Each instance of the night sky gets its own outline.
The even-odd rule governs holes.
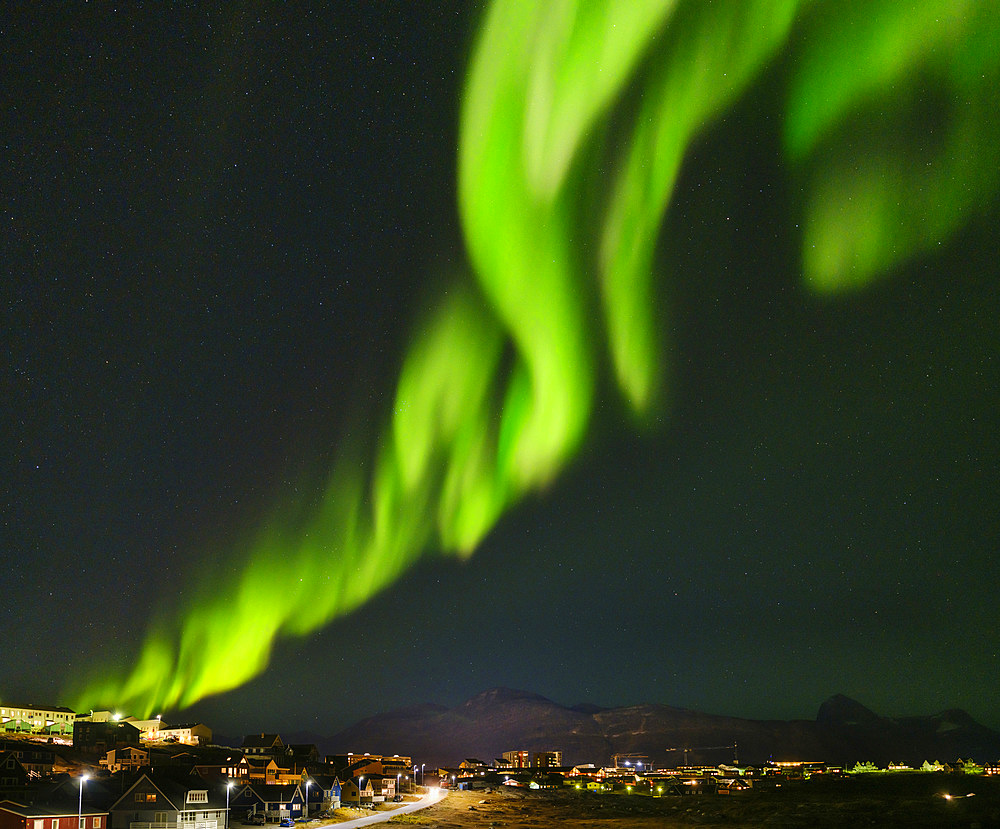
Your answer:
[[[479,14],[465,3],[376,2],[304,8],[262,3],[224,3],[127,9],[100,3],[36,7],[0,21],[2,316],[0,543],[4,557],[0,700],[72,706],[66,690],[98,660],[139,655],[152,608],[178,606],[204,576],[235,579],[240,546],[276,504],[308,503],[346,436],[378,432],[389,411],[406,348],[427,307],[457,273],[473,285],[455,200],[459,99]],[[782,96],[793,61],[779,57],[688,149],[655,259],[667,402],[638,428],[605,371],[598,380],[592,421],[581,450],[552,483],[507,511],[468,561],[429,552],[403,577],[359,609],[302,638],[279,641],[268,670],[242,687],[163,716],[170,722],[198,720],[225,734],[306,729],[328,735],[365,716],[421,701],[452,705],[495,685],[530,690],[565,704],[654,702],[752,718],[813,718],[823,699],[842,692],[887,715],[930,714],[954,706],[999,729],[996,583],[1000,577],[1000,354],[996,195],[929,252],[918,252],[864,289],[822,296],[802,284],[801,179],[781,151]],[[261,591],[261,615],[290,599]]]

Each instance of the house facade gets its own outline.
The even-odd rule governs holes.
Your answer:
[[[88,807],[80,813],[78,809],[64,810],[54,810],[46,807],[26,806],[10,801],[1,801],[0,806],[0,829],[75,829],[79,825],[81,829],[108,829],[108,813],[103,811],[93,811]]]
[[[21,733],[66,733],[71,731],[77,714],[69,708],[49,706],[20,706],[4,704],[0,706],[0,730]]]
[[[0,751],[10,751],[18,760],[28,773],[30,779],[35,779],[53,774],[56,761],[56,755],[52,746],[32,740],[18,740],[0,740]]]
[[[237,790],[233,790],[230,801],[232,815],[237,818],[243,818],[249,814],[263,814],[269,822],[276,822],[284,818],[296,819],[304,815],[304,800],[302,787],[298,785],[273,785],[252,783],[243,786]]]
[[[199,723],[191,723],[182,725],[160,727],[158,731],[158,741],[165,742],[174,742],[186,745],[208,745],[212,740],[212,730],[206,725]]]
[[[109,750],[123,748],[129,746],[140,747],[140,730],[130,722],[120,721],[104,721],[78,720],[74,723],[73,738],[73,744],[75,749],[87,754],[105,755]]]
[[[242,750],[247,756],[280,756],[286,753],[285,745],[278,734],[259,733],[245,736],[243,743]]]
[[[247,779],[252,784],[275,785],[279,784],[279,776],[280,768],[273,758],[269,756],[245,756],[247,767]]]
[[[30,777],[28,772],[20,761],[12,751],[2,751],[0,755],[0,789],[8,789],[22,787],[28,784]]]
[[[107,769],[110,773],[114,773],[125,770],[132,771],[149,765],[149,751],[136,747],[128,746],[123,748],[110,750],[104,757],[99,760],[99,764]]]
[[[341,804],[341,784],[339,778],[335,775],[326,775],[319,774],[310,776],[307,782],[311,784],[308,788],[309,796],[309,810],[311,815],[315,807],[321,810],[330,810],[340,808]]]
[[[110,808],[110,829],[223,829],[226,825],[226,787],[212,786],[195,775],[171,776],[147,772],[142,774]],[[67,829],[67,827],[45,827],[34,829]]]
[[[341,789],[341,800],[343,805],[365,806],[373,804],[374,790],[370,779],[366,777],[362,776],[361,777],[349,779],[342,784]]]

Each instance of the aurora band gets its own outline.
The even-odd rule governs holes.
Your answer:
[[[790,219],[787,232],[801,235],[803,279],[818,294],[855,289],[948,239],[995,198],[1000,172],[1000,17],[990,2],[740,0],[732,3],[668,0],[494,0],[485,11],[468,70],[462,103],[458,155],[460,214],[474,280],[453,287],[423,324],[405,356],[392,407],[370,463],[363,448],[345,449],[315,504],[280,506],[267,518],[247,548],[233,551],[221,574],[152,624],[136,665],[95,671],[93,680],[71,693],[78,710],[110,704],[142,715],[179,708],[243,684],[263,671],[279,638],[304,635],[356,608],[397,578],[428,549],[468,556],[509,506],[546,486],[579,448],[591,425],[600,367],[607,364],[633,418],[641,421],[664,405],[663,343],[656,317],[654,251],[681,163],[694,138],[773,65],[785,69],[783,154],[802,187],[801,215]],[[933,97],[936,133],[921,137],[928,94]],[[259,596],[283,596],[261,614]]]

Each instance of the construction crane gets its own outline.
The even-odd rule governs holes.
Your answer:
[[[684,751],[684,766],[688,766],[688,756],[690,752],[703,751],[711,751],[727,749],[732,749],[734,753],[734,757],[733,761],[734,765],[738,765],[738,744],[734,742],[733,744],[717,746],[701,747],[667,748],[666,752],[680,751]]]
[[[644,754],[630,754],[620,753],[612,755],[612,759],[615,768],[620,768],[620,760],[630,761],[633,766],[639,763],[644,765],[648,765],[648,756]]]

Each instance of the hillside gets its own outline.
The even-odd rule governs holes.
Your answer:
[[[834,695],[820,705],[816,720],[760,721],[711,714],[656,704],[607,709],[584,704],[568,707],[528,692],[499,688],[486,691],[452,708],[431,705],[415,706],[370,717],[318,743],[328,753],[396,753],[409,755],[430,765],[451,766],[470,756],[489,762],[509,750],[561,750],[567,765],[585,762],[607,763],[614,754],[644,754],[657,766],[681,764],[686,748],[689,763],[715,764],[732,761],[737,750],[741,762],[764,762],[770,759],[805,759],[850,764],[863,759],[882,764],[897,760],[917,764],[928,758],[944,760],[971,756],[983,763],[1000,759],[1000,734],[975,722],[964,710],[950,710],[929,716],[893,718],[879,715],[844,695]]]

